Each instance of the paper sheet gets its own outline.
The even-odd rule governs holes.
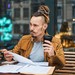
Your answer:
[[[15,53],[9,52],[15,57],[13,58],[16,62],[17,61],[21,63],[31,64],[34,65],[47,66],[48,66],[48,62],[33,62],[27,58],[24,57]]]
[[[38,66],[28,64],[24,65],[26,64],[21,65],[23,64],[19,65],[6,65],[0,66],[0,72],[3,73],[23,73],[36,74],[47,74],[51,68],[51,67]]]
[[[38,66],[30,65],[26,68],[25,66],[17,71],[21,73],[25,73],[36,74],[47,74],[51,68],[52,67],[48,67]]]
[[[33,64],[35,63],[30,60],[22,56],[15,53],[10,52],[10,54],[11,54],[15,57],[13,58],[16,62],[17,61],[21,63],[25,63],[32,64],[35,65]]]
[[[48,67],[48,62],[35,62],[34,61],[35,65],[44,66]]]
[[[23,66],[11,65],[2,65],[4,66],[0,66],[0,72],[5,73],[17,73],[19,71],[16,71],[22,67]]]

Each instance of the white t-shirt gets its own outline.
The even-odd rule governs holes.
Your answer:
[[[32,61],[37,62],[43,62],[44,60],[44,50],[42,44],[42,42],[35,42],[33,47],[32,50],[32,51],[29,57]]]

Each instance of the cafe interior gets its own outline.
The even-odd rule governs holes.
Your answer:
[[[75,0],[0,0],[0,49],[4,49],[5,48],[9,50],[13,49],[14,47],[22,36],[25,35],[29,34],[30,33],[29,30],[29,21],[32,14],[36,11],[37,11],[39,6],[42,5],[48,5],[50,9],[50,21],[48,29],[47,29],[50,35],[55,36],[58,38],[60,38],[63,48],[65,56],[66,62],[66,64],[64,68],[59,70],[57,70],[55,71],[55,75],[75,75]]]

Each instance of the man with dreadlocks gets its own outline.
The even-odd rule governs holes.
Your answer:
[[[12,51],[13,52],[21,55],[27,58],[28,58],[34,62],[42,62],[46,61],[49,62],[50,67],[51,66],[56,66],[58,68],[62,68],[64,66],[65,62],[64,54],[60,40],[54,37],[53,37],[51,42],[47,40],[44,41],[47,43],[43,43],[43,36],[45,35],[49,35],[46,30],[47,30],[48,25],[49,21],[49,14],[50,10],[49,10],[48,6],[44,5],[41,5],[38,10],[38,11],[33,14],[30,20],[30,28],[29,26],[30,30],[30,34],[28,35],[24,35],[20,40],[17,45],[16,45]],[[11,61],[13,58],[13,56],[5,49],[3,50],[5,58],[7,61]]]

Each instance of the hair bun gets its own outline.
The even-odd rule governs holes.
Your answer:
[[[38,12],[42,14],[45,18],[45,22],[48,23],[49,23],[49,19],[50,21],[49,17],[50,9],[49,10],[48,6],[44,5],[41,5],[38,10]]]
[[[38,10],[38,12],[42,13],[43,14],[49,15],[50,11],[51,10],[47,7],[49,6],[43,5],[41,5]]]

